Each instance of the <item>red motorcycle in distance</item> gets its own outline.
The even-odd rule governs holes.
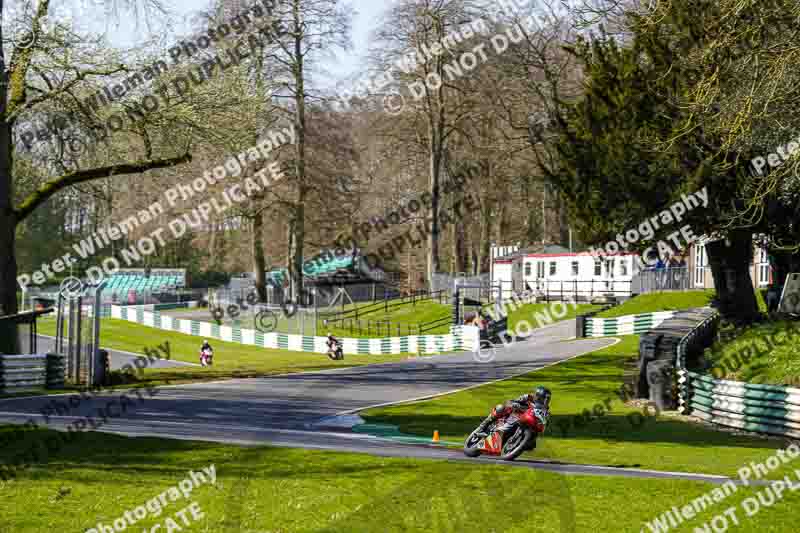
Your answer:
[[[213,362],[213,350],[210,349],[200,350],[200,362],[202,366],[212,366]]]
[[[545,424],[541,421],[547,419],[546,414],[532,405],[526,411],[516,411],[508,407],[499,412],[494,408],[492,414],[497,418],[494,423],[487,428],[488,437],[478,434],[478,428],[466,439],[464,446],[464,454],[469,457],[476,457],[482,454],[497,456],[504,460],[512,461],[524,452],[535,449],[537,436],[545,431]]]

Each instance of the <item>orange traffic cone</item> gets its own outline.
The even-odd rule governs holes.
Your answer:
[[[433,434],[432,442],[439,442],[440,440],[439,431],[437,430],[435,430]]]

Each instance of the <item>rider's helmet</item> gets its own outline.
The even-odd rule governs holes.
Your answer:
[[[550,390],[542,386],[536,388],[533,394],[534,403],[544,405],[545,407],[549,407],[550,401],[552,395]]]

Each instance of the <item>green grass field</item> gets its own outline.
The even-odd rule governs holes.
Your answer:
[[[747,328],[735,331],[735,338],[726,342],[718,342],[706,351],[706,356],[714,366],[713,373],[720,378],[757,383],[796,386],[800,386],[800,323],[789,321],[773,321],[753,325]]]
[[[541,383],[553,391],[552,417],[549,429],[533,456],[554,461],[648,468],[653,469],[731,475],[746,461],[763,461],[781,445],[779,441],[746,436],[739,437],[664,415],[644,417],[641,410],[628,407],[619,396],[625,366],[634,364],[638,350],[638,336],[625,336],[619,344],[526,375],[426,401],[370,410],[361,414],[368,422],[398,426],[402,432],[427,437],[437,430],[444,441],[463,441],[496,404],[532,390]]]
[[[366,302],[319,310],[320,317],[317,322],[317,335],[323,336],[330,332],[339,337],[364,338],[380,338],[390,336],[418,335],[418,326],[438,319],[450,317],[452,313],[450,305],[428,300],[417,302],[409,300],[401,305],[385,308],[379,306],[365,313],[339,323],[326,325],[323,316],[326,312],[337,312],[374,306],[373,302]],[[209,322],[215,322],[209,309],[181,309],[165,311],[161,314]],[[275,310],[278,320],[275,331],[294,334],[300,334],[300,313],[291,318],[286,318],[280,310]],[[223,325],[235,325],[245,328],[254,329],[254,313],[248,309],[235,319],[229,316],[223,317]],[[427,329],[421,334],[447,334],[450,330],[450,323]],[[305,334],[314,335],[313,314],[307,314],[303,327]],[[401,326],[398,335],[397,324]]]
[[[100,523],[109,526],[117,518],[147,503],[194,472],[214,466],[217,483],[206,482],[175,502],[168,496],[158,517],[149,514],[126,530],[147,532],[158,523],[165,532],[169,517],[187,532],[361,533],[493,531],[511,533],[576,531],[581,533],[649,531],[645,524],[675,505],[682,506],[710,491],[714,486],[698,482],[587,476],[564,476],[544,471],[443,461],[384,458],[365,455],[262,447],[244,448],[212,443],[127,437],[98,433],[82,433],[75,441],[53,451],[46,462],[36,462],[2,487],[0,532],[86,531]],[[741,524],[735,531],[773,533],[795,531],[800,494],[786,492],[784,499],[749,519],[739,508]],[[757,491],[752,488],[742,488],[675,531],[689,532]],[[0,460],[5,462],[53,435],[51,431],[37,430],[24,439],[0,448]],[[187,526],[174,514],[195,501],[203,517]],[[0,425],[0,437],[11,428]]]
[[[347,355],[343,361],[332,361],[326,355],[292,351],[261,348],[216,340],[211,340],[215,351],[213,367],[185,367],[157,370],[145,369],[143,380],[157,384],[169,380],[173,382],[267,375],[355,366],[403,360],[407,358],[408,354],[386,355]],[[142,354],[145,348],[153,348],[166,342],[170,342],[171,358],[175,360],[196,363],[202,338],[170,331],[166,331],[116,319],[102,319],[101,343],[104,347]],[[49,319],[40,321],[39,332],[46,335],[55,335],[55,320]]]
[[[508,327],[516,331],[518,328],[518,323],[523,320],[527,320],[534,328],[542,327],[548,325],[550,317],[556,322],[575,318],[575,316],[593,311],[603,307],[599,305],[585,304],[562,304],[558,302],[544,303],[526,304],[509,313],[508,318]]]
[[[596,315],[597,318],[609,318],[662,311],[679,310],[708,306],[715,295],[715,290],[703,290],[699,291],[673,291],[649,293],[633,297],[622,304],[611,308]]]
[[[428,300],[416,303],[409,302],[392,308],[379,308],[359,315],[357,319],[348,319],[336,325],[326,325],[320,322],[319,331],[323,336],[330,330],[335,336],[348,337],[367,337],[376,338],[390,336],[397,336],[397,325],[400,324],[400,335],[416,334],[416,326],[452,316],[452,306]],[[450,330],[451,324],[447,323],[422,332],[425,334],[447,334]],[[386,325],[381,322],[389,322],[388,330]]]

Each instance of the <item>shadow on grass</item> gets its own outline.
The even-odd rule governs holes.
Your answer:
[[[641,411],[626,410],[626,414],[608,414],[584,423],[578,415],[552,415],[547,431],[543,437],[552,441],[581,439],[594,440],[600,439],[612,443],[671,443],[699,447],[723,446],[774,449],[780,447],[777,441],[744,436],[736,436],[723,432],[705,428],[696,424],[671,419],[667,417],[643,416]],[[433,429],[438,430],[443,437],[465,439],[478,425],[483,418],[471,416],[438,415],[427,415],[423,413],[403,414],[384,413],[368,417],[368,423],[388,424],[399,427],[402,432],[429,438]]]

